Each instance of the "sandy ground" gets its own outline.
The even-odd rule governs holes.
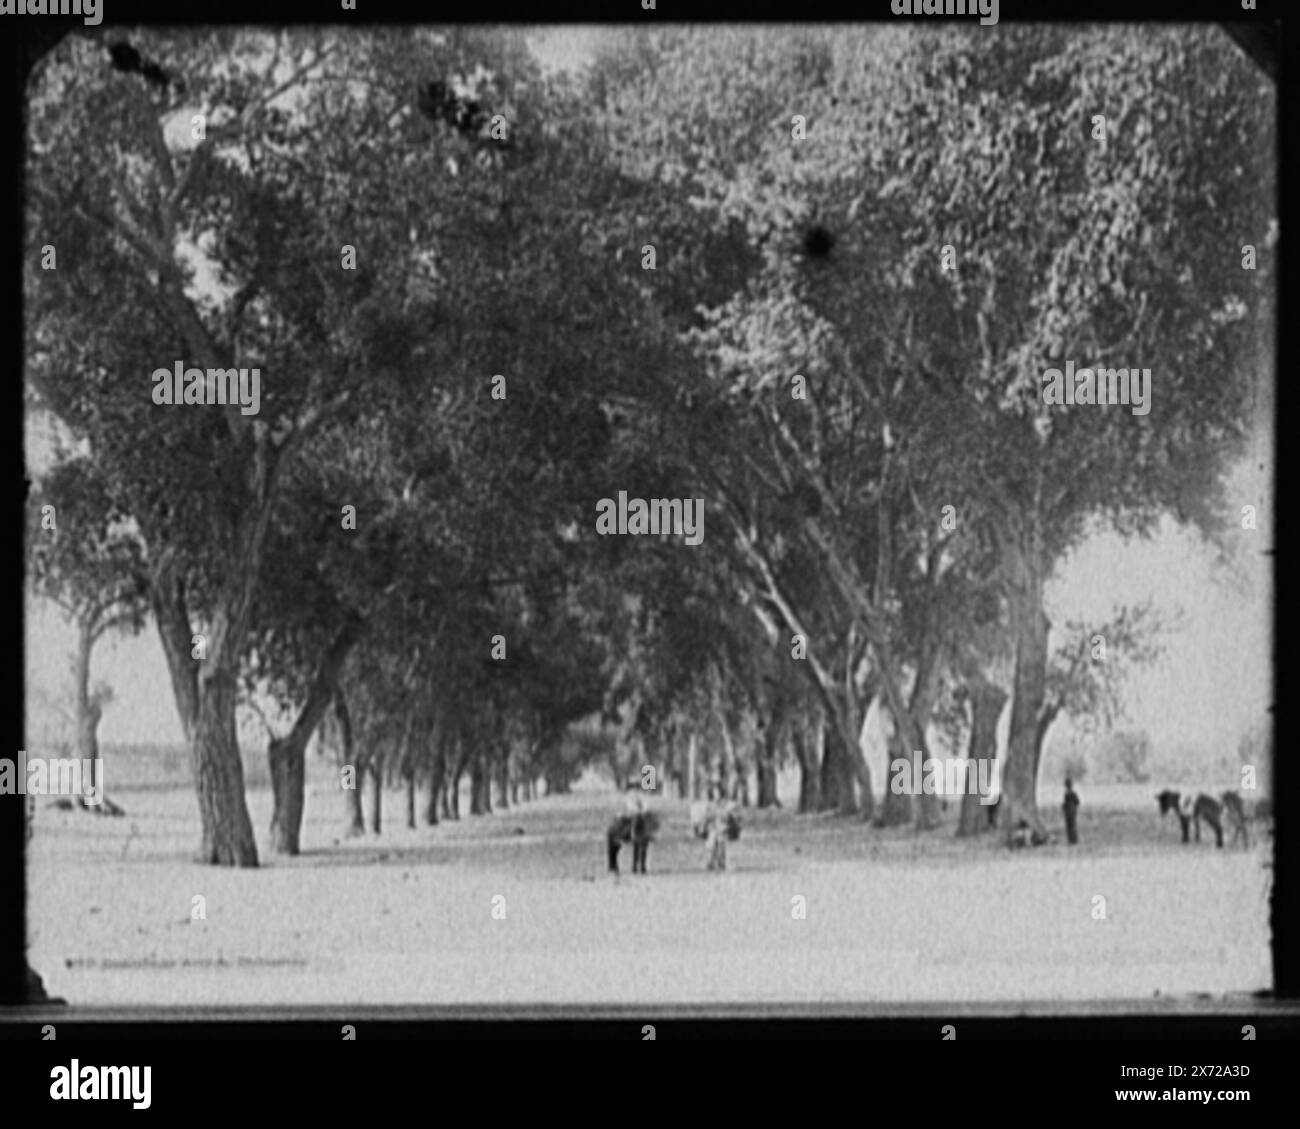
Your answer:
[[[617,797],[610,791],[544,799],[483,817],[407,831],[399,795],[388,795],[384,836],[340,841],[341,798],[319,770],[312,775],[301,857],[277,860],[264,849],[272,802],[266,788],[250,787],[248,804],[264,850],[260,870],[234,871],[196,866],[187,858],[198,837],[194,795],[181,788],[109,791],[131,814],[116,820],[41,808],[29,853],[29,955],[52,993],[85,1005],[842,1002],[1085,999],[1246,993],[1270,986],[1267,846],[1246,850],[1181,844],[1172,818],[1162,826],[1147,788],[1084,792],[1080,846],[1007,852],[988,839],[956,841],[950,828],[920,837],[909,828],[883,832],[840,818],[751,811],[724,875],[707,873],[704,845],[690,836],[684,802],[658,801],[665,825],[649,856],[649,876],[632,876],[626,848],[619,880],[605,874],[603,828]],[[191,918],[195,895],[206,901],[206,921]]]

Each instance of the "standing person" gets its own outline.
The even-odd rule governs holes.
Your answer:
[[[607,844],[608,866],[609,872],[616,875],[619,873],[618,856],[623,839],[625,817],[619,812],[611,821],[607,829]]]
[[[1065,791],[1063,807],[1068,844],[1074,845],[1078,843],[1077,826],[1077,812],[1080,805],[1080,798],[1073,789],[1071,778],[1067,777],[1065,781]]]

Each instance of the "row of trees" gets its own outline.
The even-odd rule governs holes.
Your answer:
[[[148,616],[158,632],[193,762],[205,862],[255,865],[235,723],[238,705],[273,697],[291,721],[269,737],[276,851],[298,850],[306,747],[319,729],[361,780],[406,779],[410,821],[424,781],[427,819],[453,813],[466,772],[475,812],[566,783],[616,729],[627,764],[654,762],[687,780],[696,757],[773,804],[779,764],[801,765],[800,807],[934,827],[936,797],[875,796],[860,737],[873,701],[890,717],[892,756],[943,740],[993,758],[998,714],[1012,702],[1002,825],[1039,824],[1034,790],[1047,731],[1062,711],[1096,712],[1112,701],[1126,665],[1150,657],[1155,626],[1147,609],[1125,609],[1112,624],[1059,624],[1054,648],[1043,591],[1062,556],[1101,528],[1142,535],[1167,516],[1219,533],[1223,474],[1253,424],[1251,392],[1267,353],[1273,92],[1215,31],[1015,28],[991,38],[955,30],[662,30],[630,35],[579,79],[541,75],[520,34],[489,29],[141,34],[142,47],[188,77],[183,95],[110,70],[92,40],[66,39],[37,71],[30,98],[27,323],[28,394],[75,439],[32,496],[31,572],[40,590],[64,600],[90,633]],[[1153,368],[1152,412],[1043,406],[1037,374],[1066,360]],[[261,367],[262,410],[154,406],[149,374],[178,360],[201,368]],[[594,502],[617,495],[704,499],[705,542],[597,536]],[[475,132],[420,115],[415,92],[434,78],[472,75],[493,123]],[[1259,244],[1258,270],[1242,270],[1245,243]]]

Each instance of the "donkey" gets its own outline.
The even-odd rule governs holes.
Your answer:
[[[635,814],[623,814],[612,820],[607,829],[607,846],[609,869],[614,874],[619,873],[618,856],[621,846],[625,843],[631,843],[633,848],[633,873],[646,874],[646,860],[649,842],[655,837],[659,827],[659,817],[653,812],[646,811]]]
[[[1189,796],[1184,797],[1178,791],[1167,790],[1156,795],[1162,818],[1171,810],[1177,814],[1181,824],[1183,843],[1189,842],[1189,826],[1195,823],[1196,841],[1200,841],[1200,822],[1203,818],[1216,833],[1216,847],[1223,848],[1223,835],[1221,819],[1222,804],[1205,793],[1198,794],[1194,800]]]

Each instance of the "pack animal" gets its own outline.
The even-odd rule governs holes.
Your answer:
[[[621,815],[612,820],[607,829],[607,846],[609,869],[614,875],[619,872],[618,855],[622,844],[631,843],[633,850],[633,873],[646,873],[646,861],[649,842],[653,840],[659,829],[659,818],[654,812],[647,811],[634,814]]]
[[[1156,795],[1162,819],[1171,810],[1175,812],[1180,820],[1183,843],[1189,842],[1189,830],[1194,824],[1196,841],[1201,841],[1200,824],[1203,819],[1216,833],[1216,847],[1223,848],[1222,811],[1224,806],[1218,801],[1204,793],[1197,794],[1194,799],[1189,795],[1185,796],[1176,791],[1167,790]]]
[[[1252,821],[1239,794],[1235,791],[1230,790],[1223,793],[1221,797],[1223,808],[1231,822],[1233,829],[1233,845],[1235,846],[1239,838],[1244,840],[1245,845],[1248,849],[1251,845],[1250,825]],[[1255,814],[1259,815],[1257,804]]]

